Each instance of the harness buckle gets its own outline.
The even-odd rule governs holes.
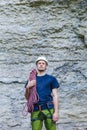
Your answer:
[[[41,106],[42,105],[37,106],[39,107],[39,111],[41,112],[42,111]]]

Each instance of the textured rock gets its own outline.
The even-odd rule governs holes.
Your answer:
[[[56,76],[60,83],[59,96],[60,119],[59,119],[57,127],[60,130],[87,130],[87,0],[53,0],[55,1],[49,0],[29,0],[31,1],[25,0],[1,0],[0,3],[0,63],[0,121],[0,130],[16,130],[23,129],[21,130],[31,129],[30,120],[30,115],[23,117],[22,112],[23,107],[25,103],[24,92],[24,85],[27,79],[30,70],[35,67],[35,61],[38,56],[43,54],[48,58],[49,62],[49,67],[47,72]]]

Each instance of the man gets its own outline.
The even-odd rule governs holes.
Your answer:
[[[36,85],[36,89],[39,96],[39,101],[35,104],[34,105],[34,110],[31,114],[31,118],[32,130],[42,130],[43,122],[43,120],[46,128],[46,130],[56,130],[56,123],[58,120],[59,116],[58,113],[59,115],[58,104],[58,90],[59,84],[57,80],[54,76],[46,74],[46,71],[48,66],[48,62],[46,58],[42,56],[40,56],[36,61],[37,72],[36,79],[36,80],[29,81],[26,87],[26,90],[30,91],[29,90],[29,89]]]

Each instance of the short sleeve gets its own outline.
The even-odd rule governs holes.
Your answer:
[[[51,85],[52,89],[57,88],[61,87],[60,86],[58,80],[54,77],[52,77],[52,84]]]

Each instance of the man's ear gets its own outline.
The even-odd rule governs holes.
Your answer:
[[[46,65],[46,70],[48,67],[48,65]]]

